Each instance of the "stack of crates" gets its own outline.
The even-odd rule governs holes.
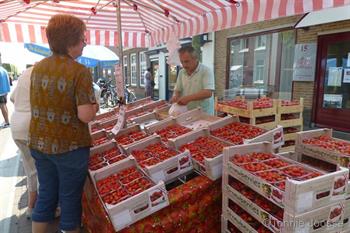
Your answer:
[[[280,150],[280,152],[294,151],[295,147],[296,133],[303,130],[303,98],[299,98],[301,100],[297,101],[278,100],[277,109],[277,124],[282,126],[284,130],[284,135],[285,143]]]
[[[273,153],[273,149],[270,143],[263,142],[229,147],[224,149],[223,170],[223,201],[222,224],[222,232],[279,232],[283,233],[316,232],[342,232],[347,225],[346,215],[349,211],[346,198],[347,194],[348,169],[340,167],[334,172],[325,172]]]
[[[217,101],[215,105],[216,107],[216,111],[238,116],[241,122],[257,126],[261,128],[269,130],[275,128],[277,125],[276,117],[277,111],[277,101],[266,97],[261,98],[253,100],[248,100],[242,97],[238,97],[232,100]]]

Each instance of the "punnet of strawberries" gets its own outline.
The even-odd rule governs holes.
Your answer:
[[[243,124],[239,122],[233,122],[222,127],[211,131],[211,134],[214,136],[230,142],[237,145],[239,144],[243,144],[244,140],[247,139],[251,139],[256,137],[266,132],[265,130],[251,125],[245,124]]]
[[[180,147],[180,151],[185,151],[186,149],[190,151],[192,158],[201,163],[203,163],[205,158],[213,158],[221,154],[222,154],[225,144],[222,142],[215,139],[211,137],[205,136],[201,136],[192,142],[185,144]]]
[[[285,184],[280,182],[284,182],[287,178],[302,181],[314,178],[322,175],[321,173],[304,167],[300,164],[295,164],[282,159],[283,158],[278,158],[274,155],[270,153],[260,152],[253,152],[246,154],[234,154],[230,159],[230,161],[243,169],[263,179],[267,182],[283,190]]]
[[[114,205],[153,186],[153,183],[138,170],[134,167],[130,167],[119,172],[113,174],[96,182],[97,189],[104,202],[108,204]]]
[[[89,163],[88,165],[90,170],[97,170],[101,168],[117,162],[122,160],[126,158],[127,157],[126,155],[121,153],[119,149],[117,147],[113,147],[113,148],[100,152],[97,152],[93,154],[89,157]]]
[[[155,165],[161,162],[177,155],[179,153],[178,152],[168,147],[164,144],[160,142],[156,142],[156,143],[151,144],[141,150],[135,150],[131,152],[131,154],[137,161],[140,165],[142,167],[150,166]]]
[[[157,131],[156,130],[156,134],[160,136],[163,142],[164,141],[168,141],[168,139],[175,138],[179,136],[187,133],[191,131],[192,130],[188,128],[180,125],[178,124],[173,124]]]
[[[130,133],[118,136],[115,137],[115,141],[116,140],[118,144],[125,145],[127,145],[140,140],[148,136],[146,133],[140,130],[136,130],[138,131],[130,132]]]
[[[349,142],[337,140],[331,137],[324,135],[317,137],[308,139],[304,139],[303,142],[304,144],[311,145],[318,147],[320,147],[324,149],[341,153],[345,155],[350,156],[350,144]]]

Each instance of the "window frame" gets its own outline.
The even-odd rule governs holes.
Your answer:
[[[129,56],[125,55],[123,57],[123,71],[122,71],[124,76],[125,82],[125,84],[128,84],[128,57]]]
[[[131,53],[130,56],[130,85],[133,86],[137,86],[137,57],[136,53]],[[135,63],[132,62],[134,56],[135,60]],[[134,67],[134,72],[133,70]]]
[[[140,87],[144,87],[145,86],[144,79],[143,75],[147,69],[147,65],[146,56],[145,52],[140,52],[139,55],[139,75],[140,79],[139,83]],[[142,59],[143,56],[143,61]],[[144,66],[144,71],[143,69]]]
[[[242,35],[236,36],[232,36],[227,38],[226,55],[226,62],[225,83],[225,89],[229,89],[230,75],[230,64],[231,46],[231,42],[234,40],[247,39],[251,37],[256,37],[264,35],[270,35],[268,34],[278,33],[291,30],[295,33],[294,37],[295,41],[294,40],[295,45],[297,41],[297,31],[294,27],[290,26],[287,26],[282,28],[276,29],[269,29],[262,31],[249,33]],[[280,71],[276,72],[275,81],[277,85],[278,83],[278,90],[272,90],[274,91],[278,91],[279,89],[280,75]],[[281,60],[277,59],[276,67],[280,67],[281,65]],[[271,78],[269,75],[268,78],[267,82],[269,83]],[[293,88],[292,90],[292,99],[293,97]]]

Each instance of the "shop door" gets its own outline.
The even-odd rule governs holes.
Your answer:
[[[178,70],[177,66],[173,65],[166,64],[166,75],[167,79],[166,80],[167,84],[166,99],[166,100],[170,100],[172,98],[174,90],[176,83]]]
[[[319,37],[318,44],[318,54],[316,78],[316,97],[315,99],[316,105],[314,109],[314,119],[317,126],[322,127],[330,127],[338,130],[350,132],[350,32],[345,33],[329,35]]]

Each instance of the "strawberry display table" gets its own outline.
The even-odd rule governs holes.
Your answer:
[[[122,233],[155,233],[160,232],[164,233],[183,232],[201,232],[212,233],[220,232],[221,226],[220,220],[222,207],[221,202],[222,195],[221,188],[221,179],[214,182],[203,176],[199,176],[175,188],[171,189],[168,193],[170,204],[169,206],[143,219],[120,231]],[[88,232],[93,233],[97,233],[101,232],[108,233],[114,233],[115,231],[98,197],[90,178],[88,178],[84,189],[83,198],[83,223]]]

